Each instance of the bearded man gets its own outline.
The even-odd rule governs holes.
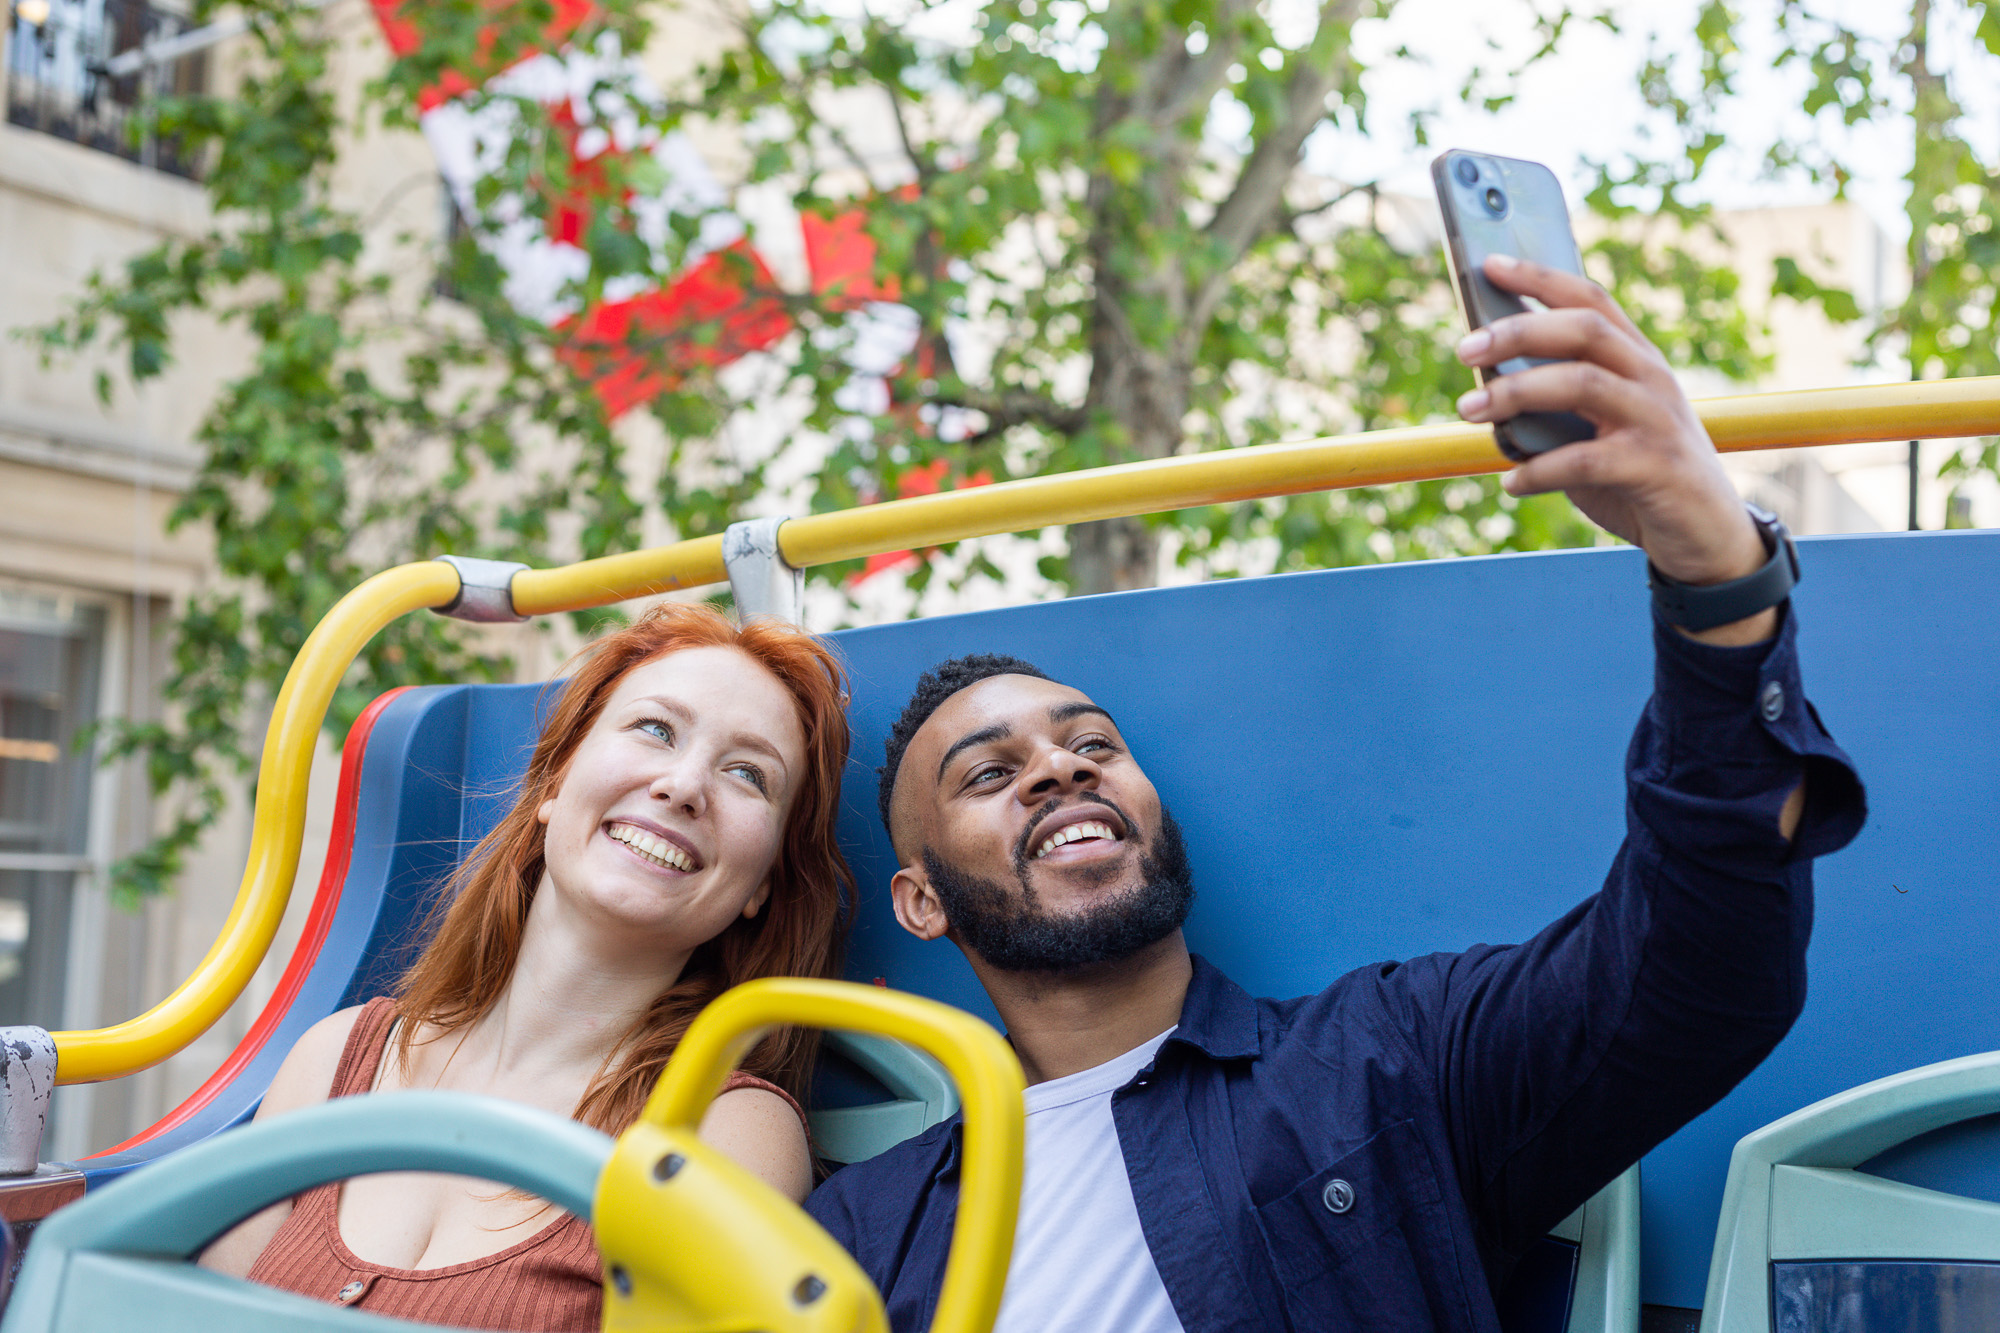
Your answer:
[[[1006,1333],[1170,1333],[1174,1330],[1496,1330],[1494,1289],[1526,1246],[1746,1075],[1786,1033],[1804,1001],[1812,858],[1843,846],[1862,826],[1864,797],[1851,765],[1804,700],[1787,597],[1797,565],[1783,528],[1741,504],[1665,362],[1599,288],[1530,264],[1488,261],[1488,277],[1547,306],[1469,336],[1459,354],[1473,366],[1548,357],[1460,400],[1467,419],[1493,422],[1523,411],[1576,411],[1597,425],[1597,438],[1536,456],[1506,478],[1515,495],[1564,489],[1592,518],[1647,550],[1655,596],[1656,686],[1628,752],[1628,834],[1601,891],[1525,943],[1366,967],[1298,1000],[1254,999],[1188,950],[1181,931],[1194,891],[1178,828],[1112,718],[1084,693],[1010,657],[960,657],[926,675],[889,738],[879,800],[901,866],[890,883],[897,921],[918,938],[958,944],[1001,1015],[1028,1080],[1027,1166],[1016,1244],[998,1327]],[[899,1333],[930,1327],[957,1202],[959,1125],[953,1120],[831,1177],[807,1206],[871,1274]]]

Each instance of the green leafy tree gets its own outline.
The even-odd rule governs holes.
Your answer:
[[[221,582],[190,599],[173,623],[165,721],[108,723],[107,759],[139,756],[156,794],[175,793],[164,833],[114,868],[114,889],[126,901],[170,887],[190,850],[254,767],[244,732],[260,701],[269,701],[312,626],[351,587],[385,566],[446,551],[535,560],[551,550],[551,525],[567,524],[581,555],[622,547],[641,510],[622,482],[623,451],[591,389],[550,359],[548,331],[500,302],[493,263],[469,242],[440,255],[428,237],[381,237],[392,259],[369,262],[366,219],[336,202],[331,178],[352,128],[338,115],[326,32],[278,0],[249,9],[255,56],[229,95],[168,99],[149,108],[156,131],[205,156],[213,229],[192,239],[171,239],[94,278],[64,319],[33,332],[48,355],[115,347],[134,383],[169,371],[178,318],[198,310],[249,335],[255,349],[247,367],[227,381],[196,432],[202,463],[169,521],[211,531]],[[457,624],[434,617],[406,617],[375,638],[339,689],[328,723],[338,738],[372,696],[393,685],[501,677],[509,665],[479,653]],[[446,309],[424,299],[434,274],[467,297]],[[114,392],[110,374],[99,373],[100,397]]]
[[[1703,125],[1703,143],[1723,146],[1723,125],[1736,118],[1757,81],[1777,77],[1799,91],[1799,118],[1762,143],[1739,132],[1730,143],[1762,153],[1765,173],[1776,180],[1802,180],[1843,199],[1871,173],[1858,145],[1890,141],[1908,152],[1903,210],[1910,287],[1901,302],[1867,315],[1851,292],[1816,281],[1794,256],[1779,259],[1773,294],[1817,306],[1834,322],[1866,321],[1868,354],[1902,359],[1913,380],[2000,374],[1995,328],[2000,311],[2000,231],[1996,231],[1995,187],[2000,184],[2000,163],[1975,143],[1962,99],[1967,89],[1991,87],[2000,75],[2000,5],[1987,0],[1904,0],[1866,12],[1869,27],[1855,24],[1853,8],[1808,0],[1778,0],[1753,19],[1725,0],[1704,4],[1697,30],[1702,77],[1679,101],[1685,123]],[[1942,463],[1941,476],[1962,478],[1977,472],[2000,475],[2000,448],[1990,437],[1962,449]],[[1742,49],[1746,24],[1773,21],[1779,41],[1770,71],[1746,67]],[[1710,154],[1691,151],[1681,182],[1690,185],[1702,175]]]
[[[865,197],[887,271],[905,275],[899,298],[916,312],[922,343],[893,386],[902,413],[844,431],[838,377],[811,355],[794,364],[813,405],[808,422],[839,441],[812,500],[816,509],[845,507],[886,491],[898,468],[940,462],[951,477],[1014,476],[1441,418],[1470,380],[1449,353],[1458,330],[1439,253],[1371,182],[1334,182],[1301,172],[1302,149],[1317,133],[1405,133],[1412,156],[1427,152],[1423,120],[1388,132],[1371,124],[1353,30],[1391,6],[1334,0],[1281,26],[1271,7],[1244,0],[1085,4],[1072,0],[993,0],[968,31],[951,26],[962,7],[919,0],[857,7],[806,0],[764,0],[738,15],[741,37],[685,84],[684,100],[755,147],[748,181],[781,181],[803,210],[831,214]],[[1591,532],[1560,497],[1517,503],[1486,479],[1344,492],[1076,527],[1044,573],[1078,593],[1152,584],[1162,535],[1212,575],[1253,567],[1301,567],[1579,543]],[[1676,235],[1594,247],[1593,266],[1623,296],[1640,299],[1656,334],[1686,363],[1743,374],[1756,368],[1752,333],[1732,303],[1734,275],[1695,258]],[[1570,18],[1520,6],[1513,14],[1545,38],[1529,64],[1555,52]],[[890,148],[864,151],[843,128],[864,110],[894,125]],[[980,365],[958,365],[945,332],[961,321],[981,331]],[[1516,70],[1472,81],[1457,95],[1492,106],[1505,101]],[[1420,58],[1400,51],[1374,72],[1408,81],[1431,77]],[[911,407],[968,412],[973,428],[961,439],[928,428],[936,414]],[[1592,201],[1609,214],[1631,211],[1608,193]]]
[[[1439,255],[1376,184],[1306,175],[1300,155],[1315,134],[1395,133],[1426,154],[1425,117],[1388,130],[1371,124],[1354,35],[1388,0],[1333,0],[1282,22],[1252,0],[994,0],[968,20],[963,5],[902,0],[895,7],[761,0],[733,12],[732,41],[657,99],[609,63],[581,103],[626,146],[579,163],[577,118],[483,81],[541,43],[561,15],[550,0],[427,0],[403,10],[419,42],[366,88],[355,123],[342,121],[323,27],[283,0],[249,0],[249,73],[225,95],[168,100],[153,107],[154,129],[204,157],[215,223],[205,236],[171,240],[92,281],[68,316],[36,333],[51,355],[116,348],[136,382],[168,371],[179,317],[200,310],[248,332],[256,354],[225,386],[198,432],[205,461],[173,518],[214,532],[222,584],[190,602],[175,625],[169,720],[114,727],[112,753],[143,755],[157,791],[178,793],[168,833],[116,872],[127,894],[162,889],[249,764],[242,731],[327,606],[373,569],[446,550],[544,563],[630,547],[649,509],[683,537],[711,533],[760,504],[841,508],[893,495],[919,470],[950,485],[1440,418],[1471,380],[1449,353],[1458,331]],[[1516,501],[1485,477],[1310,496],[1079,527],[1042,572],[1075,592],[1144,585],[1154,580],[1162,541],[1211,574],[1576,544],[1594,535],[1561,497]],[[715,261],[758,310],[780,313],[793,335],[731,366],[729,321],[592,329],[515,310],[492,252],[510,228],[573,225],[587,264],[560,296],[572,311],[682,272],[706,226],[750,191],[778,190],[804,215],[833,220],[864,209],[874,271],[812,293],[781,288],[742,252]],[[1611,220],[1588,260],[1679,362],[1745,376],[1760,364],[1729,273],[1680,246],[1707,216],[1681,189],[1700,172],[1714,91],[1678,101],[1663,65],[1655,102],[1679,132],[1662,162],[1606,170],[1589,204]],[[503,129],[476,188],[476,214],[455,242],[386,234],[333,188],[338,164],[361,123],[413,126],[420,95],[450,72],[468,77],[470,111]],[[414,616],[378,638],[344,685],[330,724],[338,731],[385,686],[504,673],[450,622]],[[893,296],[918,329],[881,412],[847,394],[864,295]],[[690,126],[742,147],[727,199],[661,209],[673,186],[644,145]],[[632,372],[664,446],[654,466],[637,459],[590,381],[610,368]],[[606,0],[570,38],[585,50],[641,50],[651,30],[638,0]],[[1520,7],[1548,57],[1575,16]],[[1476,75],[1455,96],[1494,107],[1518,70]],[[782,428],[738,438],[728,428],[757,409],[785,416]],[[1418,57],[1398,51],[1378,71],[1428,80]],[[1702,77],[1727,82],[1720,56]]]

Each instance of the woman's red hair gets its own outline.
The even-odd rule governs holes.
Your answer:
[[[580,655],[534,750],[513,808],[455,872],[433,912],[436,933],[403,979],[398,1000],[397,1058],[406,1066],[420,1026],[448,1033],[477,1020],[497,1002],[514,970],[530,906],[544,874],[544,829],[535,812],[558,788],[574,753],[623,676],[644,662],[688,648],[719,647],[737,649],[778,678],[792,696],[805,737],[807,781],[800,784],[772,874],[769,901],[754,919],[741,918],[694,952],[676,982],[657,998],[594,1078],[574,1113],[577,1119],[614,1134],[632,1123],[677,1044],[700,1010],[729,987],[763,976],[837,976],[854,901],[854,881],[835,841],[835,820],[849,740],[843,672],[831,651],[812,635],[781,623],[759,620],[739,628],[712,607],[664,602]],[[817,1042],[816,1030],[786,1028],[768,1035],[745,1060],[743,1068],[780,1085],[804,1102]]]

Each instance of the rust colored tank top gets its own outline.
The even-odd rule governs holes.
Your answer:
[[[292,1211],[247,1275],[254,1282],[393,1317],[487,1330],[591,1333],[601,1326],[602,1272],[591,1229],[585,1220],[565,1212],[530,1237],[488,1256],[442,1267],[412,1270],[372,1263],[353,1254],[340,1235],[338,1217],[341,1184],[334,1181],[297,1196]],[[395,1017],[394,1000],[380,996],[363,1006],[347,1039],[328,1097],[364,1094],[373,1087]],[[777,1093],[803,1115],[795,1100],[772,1083],[738,1071],[723,1090],[754,1087]]]

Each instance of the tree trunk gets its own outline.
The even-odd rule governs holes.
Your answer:
[[[1085,595],[1153,586],[1157,582],[1158,542],[1156,534],[1140,518],[1118,518],[1077,525],[1069,530],[1070,595]]]
[[[1199,51],[1189,51],[1186,32],[1160,11],[1120,1],[1105,20],[1109,35],[1101,66],[1126,72],[1099,85],[1094,132],[1105,141],[1136,128],[1149,142],[1143,177],[1124,182],[1101,170],[1091,176],[1085,196],[1095,300],[1089,340],[1092,362],[1086,409],[1092,420],[1116,427],[1109,452],[1117,460],[1160,459],[1181,445],[1204,328],[1214,318],[1235,265],[1274,223],[1305,138],[1320,121],[1350,59],[1346,36],[1363,0],[1321,0],[1319,31],[1290,61],[1274,119],[1245,158],[1240,172],[1205,223],[1192,223],[1187,206],[1203,191],[1196,174],[1201,122],[1244,51],[1241,17],[1253,11],[1253,0],[1219,0],[1206,25],[1211,41]],[[1088,594],[1154,586],[1158,577],[1159,538],[1136,516],[1077,526],[1070,532],[1071,593]]]
[[[1099,339],[1093,366],[1091,399],[1093,407],[1116,422],[1125,443],[1125,459],[1157,459],[1173,454],[1181,442],[1193,368],[1114,337]],[[1158,581],[1159,540],[1156,531],[1137,516],[1078,525],[1070,530],[1070,584],[1072,596],[1153,587]]]

